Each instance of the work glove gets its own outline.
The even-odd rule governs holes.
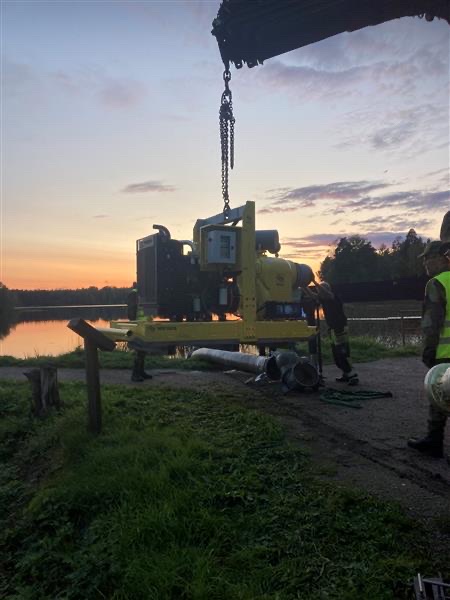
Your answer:
[[[422,361],[428,368],[432,368],[435,364],[436,358],[436,349],[431,347],[426,347],[423,349],[422,356]]]

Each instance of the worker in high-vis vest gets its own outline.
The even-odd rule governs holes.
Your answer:
[[[428,242],[422,255],[426,272],[430,278],[426,285],[422,316],[423,346],[422,361],[429,368],[441,363],[450,363],[450,244],[438,241]],[[442,458],[445,427],[449,413],[444,412],[430,403],[427,435],[423,438],[412,438],[408,440],[408,446],[425,454],[438,458]]]

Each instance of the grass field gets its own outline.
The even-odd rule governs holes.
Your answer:
[[[351,337],[351,343],[352,361],[357,362],[364,362],[383,358],[420,355],[420,345],[392,346],[381,342],[372,337],[365,336]],[[38,356],[22,359],[9,356],[0,356],[0,367],[7,366],[36,366],[50,364],[60,368],[83,368],[85,364],[84,350],[80,348],[72,352],[58,356]],[[162,356],[147,356],[146,361],[146,367],[150,369],[173,368],[196,370],[212,369],[212,365],[201,360]],[[100,366],[104,368],[122,368],[131,369],[133,360],[133,353],[122,348],[113,352],[99,352]],[[332,363],[330,345],[325,335],[322,343],[324,362]],[[307,344],[299,344],[297,348],[300,354],[308,355]]]
[[[101,436],[94,438],[85,432],[85,389],[81,384],[60,385],[65,410],[42,422],[30,418],[27,385],[4,381],[0,383],[0,505],[0,597],[10,600],[73,600],[78,599],[145,600],[193,599],[198,600],[288,600],[293,599],[380,600],[407,597],[410,581],[417,571],[449,573],[443,557],[433,557],[429,536],[398,509],[352,491],[319,481],[302,449],[288,445],[278,424],[255,410],[243,408],[230,391],[219,396],[185,390],[167,391],[105,386],[103,392],[105,429]]]

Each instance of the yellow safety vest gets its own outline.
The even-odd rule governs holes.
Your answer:
[[[446,297],[446,309],[444,325],[440,333],[440,338],[436,353],[436,359],[450,359],[450,271],[445,271],[437,275],[433,278],[437,280],[444,286]]]

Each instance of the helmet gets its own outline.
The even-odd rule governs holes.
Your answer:
[[[443,256],[443,249],[445,245],[440,241],[432,241],[427,243],[423,252],[417,256],[420,258],[427,258],[435,256]]]
[[[450,362],[436,365],[429,370],[425,376],[424,385],[425,393],[432,404],[440,410],[450,415]]]

